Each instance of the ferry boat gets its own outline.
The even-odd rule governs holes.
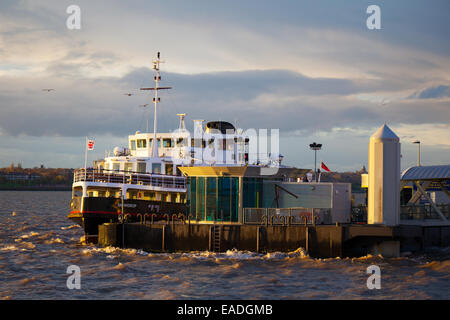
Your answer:
[[[194,120],[194,131],[192,136],[185,126],[185,114],[178,114],[180,122],[179,128],[171,133],[157,133],[157,107],[161,100],[158,96],[159,91],[172,88],[158,85],[161,80],[160,69],[160,52],[153,61],[155,87],[139,89],[154,91],[154,133],[142,133],[138,131],[128,137],[128,144],[126,148],[117,147],[103,159],[95,161],[90,169],[86,167],[75,170],[72,191],[71,210],[68,218],[81,225],[85,232],[85,239],[90,242],[97,242],[98,225],[108,222],[171,219],[185,219],[186,211],[186,180],[179,168],[183,166],[264,166],[281,163],[282,157],[278,154],[262,164],[258,162],[249,163],[249,145],[250,137],[234,127],[231,123],[223,121],[210,121],[203,127],[203,120]]]

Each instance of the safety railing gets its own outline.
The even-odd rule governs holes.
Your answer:
[[[426,204],[422,205],[405,205],[400,207],[400,220],[432,220],[436,219],[440,220],[441,218],[440,216],[430,204]],[[450,204],[436,204],[436,206],[447,219],[450,219]]]
[[[400,206],[400,220],[440,220],[441,218],[439,214],[435,210],[431,204],[423,204],[421,205],[404,205]],[[367,206],[363,205],[352,207],[351,221],[357,223],[367,223]],[[436,204],[436,206],[447,219],[450,219],[450,204]]]
[[[244,208],[243,216],[244,224],[269,225],[303,225],[319,223],[320,217],[325,214],[329,214],[330,209],[312,208]]]
[[[107,183],[130,184],[165,188],[186,189],[186,179],[183,177],[167,175],[153,174],[146,174],[133,172],[104,170],[91,168],[87,169],[82,168],[74,170],[74,182],[92,182]]]

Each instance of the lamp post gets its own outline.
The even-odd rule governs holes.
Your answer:
[[[320,150],[322,146],[322,144],[318,144],[315,142],[313,142],[313,143],[309,145],[311,150],[314,150],[315,154],[315,163],[314,178],[317,183],[317,168],[316,164],[317,156],[316,158],[317,150]]]
[[[418,140],[411,142],[418,145],[417,163],[417,166],[420,166],[420,141]]]

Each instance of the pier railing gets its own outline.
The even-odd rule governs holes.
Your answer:
[[[405,205],[400,207],[400,219],[403,220],[435,220],[433,219],[439,220],[441,219],[439,215],[435,210],[430,204],[426,204],[422,205]],[[450,219],[450,204],[436,204],[436,206],[447,219]]]
[[[167,175],[153,174],[147,174],[124,171],[116,171],[90,168],[86,169],[83,168],[74,170],[74,182],[91,182],[106,183],[129,184],[167,188],[186,189],[186,180],[184,177]]]
[[[404,205],[400,206],[400,220],[414,220],[418,221],[429,220],[441,220],[440,216],[430,204],[424,204],[420,205]],[[352,207],[351,221],[355,223],[367,223],[367,206],[363,205]],[[436,204],[436,206],[442,213],[446,218],[450,220],[450,204]]]
[[[325,214],[329,214],[330,209],[308,208],[301,208],[244,208],[244,224],[267,225],[301,225],[318,223],[321,216]]]

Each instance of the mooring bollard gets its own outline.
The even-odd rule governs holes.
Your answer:
[[[174,217],[177,217],[176,214],[172,214],[171,219],[171,224],[173,228],[174,222]]]
[[[308,228],[310,227],[306,227],[305,234],[305,249],[308,254],[309,252],[309,232]]]
[[[166,225],[163,225],[162,228],[162,250],[164,253],[165,249],[165,231]]]
[[[261,252],[260,251],[260,228],[258,225],[257,229],[256,250],[257,253]]]

